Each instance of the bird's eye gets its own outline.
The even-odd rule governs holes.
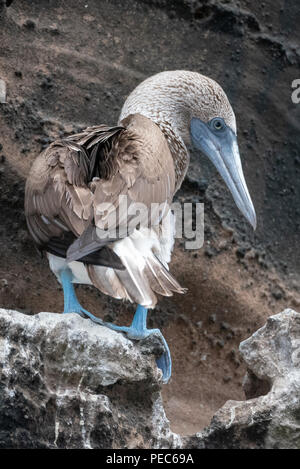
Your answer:
[[[213,129],[214,130],[219,131],[224,129],[225,128],[225,124],[223,120],[224,119],[219,118],[215,118],[211,120],[211,125]]]
[[[220,130],[222,127],[222,125],[221,121],[218,120],[214,122],[214,127],[216,130]]]

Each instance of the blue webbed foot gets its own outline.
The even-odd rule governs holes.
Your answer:
[[[163,344],[165,351],[156,361],[158,368],[162,369],[163,377],[163,382],[166,383],[168,382],[171,376],[172,366],[170,351],[167,343],[164,337],[159,329],[147,329],[146,324],[147,312],[147,308],[139,305],[137,309],[132,323],[130,327],[122,326],[118,326],[114,324],[108,323],[102,323],[107,327],[113,330],[126,333],[128,338],[135,340],[141,340],[146,338],[154,334],[160,339]]]
[[[171,376],[172,365],[170,351],[166,341],[164,337],[159,329],[147,329],[146,323],[147,315],[147,309],[139,304],[130,327],[124,327],[105,322],[82,307],[78,301],[72,280],[72,273],[69,268],[60,272],[60,278],[64,294],[64,314],[71,313],[76,313],[83,317],[87,317],[96,323],[107,327],[118,332],[123,332],[127,334],[128,338],[135,340],[142,340],[154,334],[159,337],[159,338],[163,344],[165,351],[157,360],[157,366],[162,370],[163,376],[163,382],[167,383]]]

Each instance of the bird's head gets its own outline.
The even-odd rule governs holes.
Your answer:
[[[193,146],[207,156],[214,165],[223,179],[231,193],[236,204],[239,209],[255,230],[256,226],[256,217],[255,210],[246,183],[243,172],[237,139],[235,115],[223,90],[217,83],[211,81],[212,86],[210,93],[206,95],[206,103],[211,105],[206,106],[204,112],[200,105],[200,110],[195,110],[190,121],[190,135]]]
[[[122,110],[120,119],[131,113],[138,112],[153,120],[161,127],[172,146],[172,138],[177,140],[178,145],[174,144],[173,149],[173,157],[176,161],[176,148],[180,148],[180,143],[184,146],[191,144],[212,162],[225,182],[232,195],[237,206],[254,229],[256,228],[256,214],[246,183],[243,173],[237,140],[236,121],[233,110],[224,91],[215,81],[196,72],[180,71],[169,71],[160,73],[149,78],[140,84],[127,99]],[[168,138],[168,132],[172,135]]]

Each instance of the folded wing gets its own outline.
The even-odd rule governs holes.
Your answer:
[[[103,292],[119,298],[125,298],[145,304],[156,303],[154,292],[170,295],[172,291],[183,291],[167,270],[165,259],[160,259],[159,234],[159,221],[169,213],[168,205],[172,200],[175,189],[174,163],[166,140],[158,126],[143,116],[137,114],[127,117],[118,127],[99,126],[91,127],[80,133],[55,142],[36,159],[26,184],[25,209],[29,230],[39,248],[60,257],[66,258],[68,262],[80,261],[86,265],[92,282]],[[140,214],[136,209],[140,205],[143,209]],[[138,213],[138,226],[134,223]]]

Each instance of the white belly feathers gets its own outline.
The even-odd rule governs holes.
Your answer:
[[[68,266],[71,270],[73,275],[73,283],[94,285],[102,292],[115,298],[128,300],[149,307],[154,307],[157,301],[156,292],[165,296],[171,296],[173,291],[182,292],[184,291],[168,271],[168,264],[171,258],[171,253],[174,245],[175,227],[175,216],[169,211],[163,224],[150,228],[143,227],[138,230],[134,230],[131,235],[114,243],[110,247],[120,258],[126,269],[122,271],[103,266],[87,265],[77,261],[67,263],[64,259],[48,253],[49,265],[59,280],[59,272]]]

